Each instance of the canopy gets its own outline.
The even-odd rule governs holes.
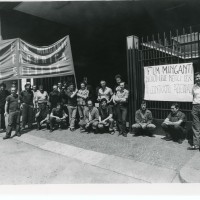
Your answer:
[[[14,39],[6,40],[0,40],[0,81],[27,78],[42,78],[60,76],[74,75],[74,68],[69,37],[68,35],[60,40],[53,44],[48,46],[40,46],[40,47],[32,45],[18,38]]]

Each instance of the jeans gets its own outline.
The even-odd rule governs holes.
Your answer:
[[[200,146],[200,106],[198,103],[197,105],[193,105],[192,110],[192,116],[193,120],[192,122],[193,138],[193,145]]]
[[[3,129],[7,128],[5,126],[5,116],[4,118],[5,108],[3,107],[0,108],[1,122],[1,128]]]
[[[85,127],[87,123],[85,120],[81,120],[79,123],[79,124],[82,130],[83,129],[88,130],[92,128],[94,130],[96,130],[98,125],[98,121],[93,121],[95,122],[90,123],[88,128]]]
[[[19,134],[20,130],[20,112],[18,109],[17,111],[9,112],[8,122],[8,126],[6,131],[6,135],[10,137],[11,135],[11,134],[13,127],[17,126],[16,127],[16,134]]]
[[[143,131],[150,132],[148,133],[152,134],[152,131],[157,127],[153,124],[149,124],[143,128],[140,124],[136,123],[132,125],[133,130],[135,133],[136,134],[137,134]]]
[[[22,127],[26,127],[25,126],[27,122],[28,124],[29,129],[32,125],[33,117],[34,112],[33,114],[33,105],[23,104],[22,113]]]
[[[126,132],[126,125],[127,111],[127,107],[128,106],[124,105],[117,104],[116,108],[117,118],[117,123],[119,131],[119,132],[124,133]]]
[[[167,132],[167,136],[169,136],[176,140],[180,139],[184,139],[185,137],[186,130],[181,126],[179,125],[168,125],[164,123],[161,124],[161,125],[165,132]]]
[[[52,130],[54,126],[56,123],[60,125],[58,126],[61,126],[62,129],[64,125],[65,125],[66,121],[66,119],[61,119],[63,120],[59,121],[54,117],[50,117],[50,129]]]
[[[114,121],[111,117],[110,119],[106,121],[108,123],[106,124],[99,123],[98,125],[98,129],[102,132],[106,130],[104,129],[107,129],[107,127],[110,132],[113,131]]]
[[[84,110],[86,106],[84,105],[78,105],[78,110],[80,119],[83,119],[84,115]]]
[[[68,106],[70,105],[67,106],[68,110],[69,118],[69,122],[70,128],[74,128],[75,126],[75,121],[77,110],[77,106]]]

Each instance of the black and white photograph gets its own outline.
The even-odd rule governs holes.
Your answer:
[[[89,184],[98,185],[102,184],[137,185],[148,185],[166,183],[173,187],[173,184],[188,185],[192,183],[200,183],[200,11],[200,0],[177,0],[134,0],[126,1],[0,1],[0,181],[0,186],[9,185],[52,185]]]

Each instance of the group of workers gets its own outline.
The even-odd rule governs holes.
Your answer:
[[[25,89],[19,94],[17,94],[17,87],[13,84],[9,93],[6,89],[6,86],[3,82],[0,86],[0,102],[1,128],[7,132],[3,139],[7,139],[11,137],[12,128],[15,128],[17,137],[21,135],[21,130],[24,130],[28,124],[28,129],[32,129],[32,124],[34,120],[37,124],[37,128],[39,131],[44,123],[51,133],[57,126],[61,129],[69,126],[69,130],[73,132],[78,124],[80,128],[80,132],[91,132],[98,133],[109,132],[110,134],[114,134],[116,129],[118,130],[118,134],[127,137],[127,131],[126,126],[128,106],[129,91],[127,85],[122,80],[120,75],[115,75],[116,85],[113,90],[107,86],[105,80],[100,80],[100,87],[97,87],[95,99],[91,86],[87,83],[87,79],[84,79],[80,84],[80,89],[78,90],[73,83],[63,83],[54,84],[52,92],[48,94],[40,84],[38,91],[35,84],[31,89],[31,84],[26,82]],[[180,111],[179,104],[174,102],[171,106],[171,111],[161,125],[166,134],[164,138],[167,141],[174,140],[181,144],[185,138],[186,130],[186,117],[184,113]],[[199,72],[195,74],[196,82],[192,90],[193,96],[193,106],[192,110],[193,122],[192,126],[193,134],[193,145],[187,149],[194,150],[199,149],[200,143],[200,74]],[[149,136],[153,136],[153,131],[156,127],[153,123],[153,119],[151,111],[147,109],[147,105],[145,101],[142,101],[140,109],[135,112],[135,124],[132,125],[134,136],[141,134],[149,134]],[[8,115],[8,124],[6,129],[5,123],[5,119]],[[22,115],[22,125],[20,129],[20,118]],[[99,106],[94,106],[97,101]]]

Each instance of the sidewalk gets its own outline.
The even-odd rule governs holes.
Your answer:
[[[137,182],[152,183],[159,183],[184,182],[200,182],[200,180],[196,175],[196,180],[190,181],[191,167],[194,160],[198,163],[198,159],[195,159],[199,155],[198,152],[192,151],[188,151],[187,148],[189,145],[186,140],[182,145],[171,141],[167,142],[161,139],[162,136],[150,137],[145,137],[141,136],[137,137],[133,137],[129,133],[127,139],[121,136],[106,134],[93,134],[80,133],[79,130],[72,132],[65,130],[60,131],[58,130],[51,133],[45,129],[40,131],[36,131],[34,130],[22,135],[20,138],[14,137],[16,139],[32,145],[44,150],[45,150],[82,161],[84,163],[131,177],[139,181]],[[200,168],[200,161],[199,163],[199,170]],[[195,171],[194,174],[198,175]]]

